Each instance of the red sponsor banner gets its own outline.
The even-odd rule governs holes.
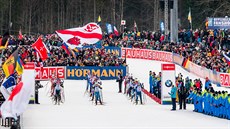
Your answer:
[[[57,77],[60,78],[64,79],[65,77],[65,71],[64,67],[62,68],[58,67],[57,70],[56,74],[57,72]]]
[[[126,55],[126,58],[141,59],[154,60],[158,61],[171,62],[173,61],[173,58],[172,53],[169,52],[159,51],[144,49],[134,49],[126,48],[122,48],[122,56],[124,59]]]
[[[166,71],[173,70],[175,71],[175,64],[162,64],[162,70],[168,70]]]
[[[35,66],[34,62],[26,62],[28,63],[24,64],[24,69],[34,69],[35,67]]]
[[[61,79],[65,79],[65,67],[35,67],[36,74],[36,78],[34,79],[39,80],[47,80],[51,79],[52,74],[54,73],[56,74],[55,76],[59,77]]]
[[[224,73],[220,73],[220,82],[221,86],[230,87],[230,74]]]

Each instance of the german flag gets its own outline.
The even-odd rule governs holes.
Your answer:
[[[182,63],[182,65],[184,68],[188,68],[189,64],[189,60],[186,58],[185,57]]]
[[[13,54],[5,61],[2,67],[5,74],[6,78],[15,72],[16,71],[20,76],[23,72],[23,66],[21,60],[18,55],[18,53],[19,49],[15,50]]]

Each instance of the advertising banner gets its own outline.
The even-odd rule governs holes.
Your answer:
[[[168,94],[172,91],[171,90],[172,85],[175,85],[175,64],[162,64],[161,67],[162,78],[161,81],[161,104],[170,104],[171,102],[171,96]]]
[[[121,48],[119,47],[104,47],[107,54],[108,53],[112,53],[118,56],[119,57],[121,57]]]
[[[104,47],[106,53],[113,53],[119,57],[121,57],[121,48],[119,47]],[[97,46],[91,46],[93,45],[89,46],[83,46],[83,48],[95,48],[95,47],[100,49],[103,47],[101,45]]]
[[[55,73],[56,76],[61,79],[65,79],[65,67],[35,67],[36,74],[36,78],[34,79],[39,80],[47,80],[51,79],[52,73]]]
[[[230,29],[230,18],[226,17],[227,18],[208,18],[208,29]]]
[[[127,57],[125,58],[141,59],[151,60],[160,61],[169,62],[173,62],[173,58],[172,53],[168,52],[160,51],[145,49],[134,49],[126,48],[122,48],[122,58],[123,58]]]
[[[94,74],[99,77],[100,77],[101,80],[106,80],[117,79],[118,73],[121,72],[124,77],[126,74],[126,67],[122,66],[110,66],[100,67],[88,66],[84,67],[76,66],[67,66],[66,69],[66,79],[81,80],[85,79],[87,77],[87,73],[88,71],[92,74]]]
[[[220,73],[219,75],[220,79],[220,82],[221,86],[228,87],[230,87],[230,74],[224,73]]]

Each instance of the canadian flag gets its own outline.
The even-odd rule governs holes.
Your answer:
[[[34,44],[32,44],[32,46],[36,51],[42,60],[43,61],[47,59],[48,57],[49,50],[48,50],[46,46],[42,41],[41,37],[40,36]]]
[[[116,27],[114,25],[114,34],[117,36],[119,36],[119,33]]]
[[[62,30],[57,30],[56,32],[63,41],[72,49],[76,48],[77,46],[81,46],[81,45],[86,43],[87,44],[93,44],[97,42],[102,39],[102,31],[100,26],[95,23],[88,23],[88,24],[82,27],[68,29]]]

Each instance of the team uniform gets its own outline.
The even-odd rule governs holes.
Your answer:
[[[91,85],[90,87],[91,83],[90,81],[91,77],[91,75],[92,74],[88,73],[86,79],[87,79],[87,83],[86,90],[87,92],[89,88],[90,90]]]
[[[50,81],[51,81],[51,96],[53,96],[54,92],[55,85],[56,77],[55,73],[52,73]]]
[[[136,104],[138,104],[138,95],[140,99],[140,103],[143,104],[142,97],[142,88],[143,88],[141,84],[137,82],[137,84],[135,88],[136,96]]]
[[[102,84],[100,80],[96,80],[93,86],[95,98],[95,104],[97,105],[98,100],[102,106],[102,94],[101,90],[102,90],[101,84]]]
[[[58,77],[56,80],[55,78],[55,85],[54,90],[55,104],[58,104],[59,105],[61,101],[61,93],[62,89],[61,85],[61,81]]]

